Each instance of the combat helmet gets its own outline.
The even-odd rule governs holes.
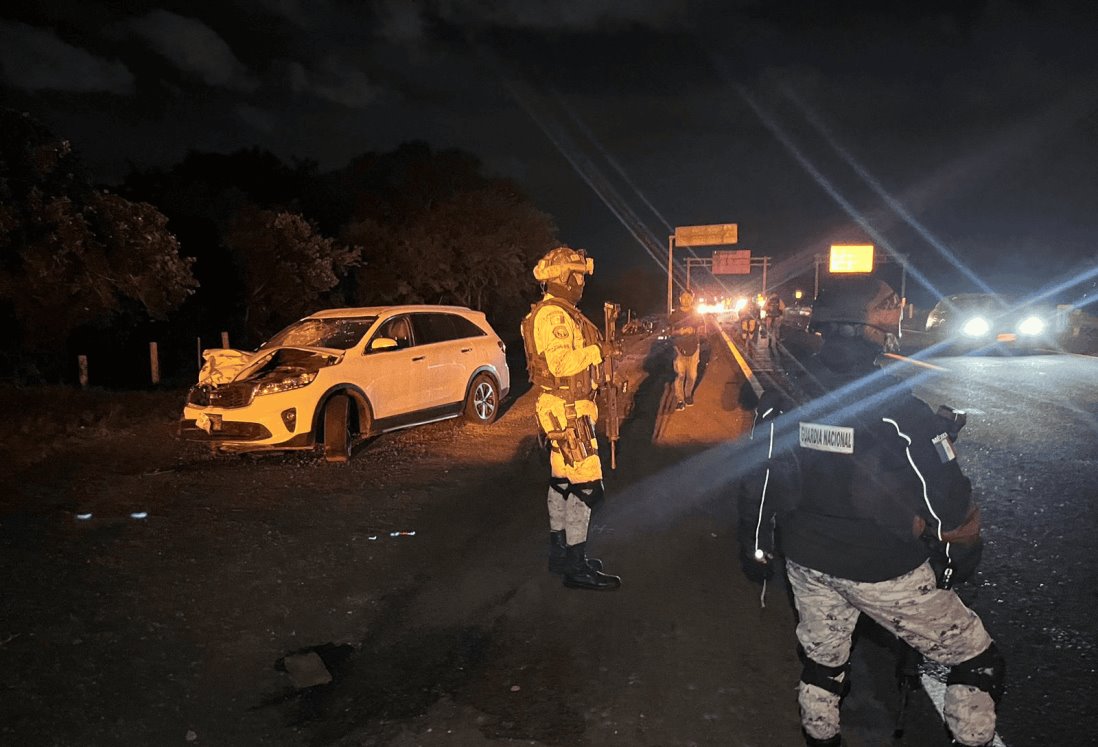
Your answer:
[[[582,293],[584,282],[584,275],[593,274],[595,261],[587,256],[583,249],[577,250],[567,246],[559,246],[546,253],[537,263],[533,271],[535,279],[545,284],[547,290],[554,295],[565,298],[575,303]]]
[[[888,284],[878,279],[866,276],[831,278],[813,303],[809,330],[822,336],[824,343],[818,356],[830,369],[844,370],[863,362],[870,362],[879,352],[897,352],[899,348],[899,332],[903,301]]]
[[[865,276],[833,278],[822,290],[812,304],[811,329],[825,335],[831,325],[863,325],[894,334],[898,331],[902,308],[901,299],[887,283],[875,278]]]

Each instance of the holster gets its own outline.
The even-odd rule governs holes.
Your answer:
[[[573,466],[596,453],[592,443],[595,437],[594,425],[588,416],[577,416],[574,403],[566,403],[565,408],[566,423],[561,423],[553,413],[547,414],[553,424],[554,429],[546,433],[553,450],[560,452],[567,466]]]

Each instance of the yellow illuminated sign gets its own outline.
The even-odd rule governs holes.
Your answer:
[[[738,223],[691,226],[680,226],[675,228],[674,241],[675,246],[681,247],[723,245],[738,243]]]
[[[831,245],[829,267],[830,273],[867,273],[873,271],[874,245]]]

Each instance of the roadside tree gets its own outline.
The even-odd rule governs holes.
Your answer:
[[[0,297],[7,302],[7,310],[20,331],[21,345],[36,353],[60,353],[73,332],[84,325],[102,328],[164,318],[197,288],[189,258],[181,257],[179,243],[167,229],[167,218],[151,205],[136,203],[91,186],[69,142],[56,136],[26,115],[0,109]]]
[[[321,301],[360,260],[361,249],[317,234],[309,223],[299,214],[245,206],[232,219],[225,234],[225,243],[239,269],[243,285],[245,327],[252,337],[261,338],[273,333],[278,328],[326,304]]]

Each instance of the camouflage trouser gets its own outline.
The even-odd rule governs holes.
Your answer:
[[[548,490],[548,507],[550,531],[564,530],[566,545],[574,545],[586,541],[591,514],[591,508],[574,494],[569,494],[567,499],[551,485]]]
[[[799,616],[797,635],[806,655],[815,662],[832,667],[844,665],[849,658],[852,634],[861,611],[931,660],[949,666],[959,664],[985,651],[993,642],[976,613],[967,608],[953,591],[938,589],[934,573],[928,562],[908,573],[890,580],[876,583],[854,582],[825,574],[786,560],[787,571]],[[995,705],[988,692],[966,685],[951,685],[946,690],[944,712],[947,724],[956,740],[967,745],[984,745],[993,738],[995,729]],[[839,696],[813,685],[802,682],[799,688],[799,701],[803,727],[815,739],[828,739],[839,733]]]

